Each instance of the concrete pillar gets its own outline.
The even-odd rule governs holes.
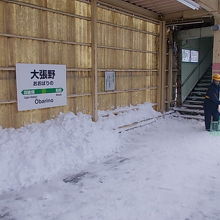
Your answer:
[[[214,30],[214,34],[213,51],[213,59],[212,74],[216,73],[220,73],[220,30],[216,30],[215,32]],[[215,16],[215,24],[220,24],[220,14],[219,16]]]

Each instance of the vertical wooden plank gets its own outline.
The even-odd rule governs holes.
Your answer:
[[[92,81],[91,79],[92,87],[92,117],[93,121],[97,121],[98,119],[98,115],[97,108],[98,104],[97,87],[98,82],[97,81],[97,35],[97,0],[92,0],[91,3],[91,31],[92,49]]]
[[[166,75],[166,55],[167,43],[166,39],[167,41],[166,32],[166,25],[164,20],[162,23],[163,28],[162,43],[162,67],[161,65],[162,69],[161,68],[162,76],[162,83],[161,87],[162,85],[161,92],[162,90],[161,97],[161,102],[162,100],[161,107],[161,112],[164,112],[165,110],[165,91]]]
[[[159,53],[158,54],[158,69],[157,86],[157,110],[160,111],[161,109],[161,91],[162,77],[162,73],[161,69],[162,63],[162,43],[163,27],[162,22],[160,22],[159,28],[159,32],[158,49]]]
[[[168,98],[167,96],[168,104],[168,108],[169,110],[172,100],[172,95],[173,87],[172,89],[173,83],[172,84],[173,80],[173,51],[172,47],[173,41],[173,34],[172,30],[170,30],[169,35],[169,46],[168,63],[169,61],[168,68]]]
[[[166,74],[165,70],[166,66],[166,28],[165,23],[163,20],[160,24],[160,28],[159,47],[159,55],[158,60],[159,62],[158,67],[159,72],[158,79],[158,92],[157,96],[158,108],[159,111],[164,112],[165,110],[165,86]]]

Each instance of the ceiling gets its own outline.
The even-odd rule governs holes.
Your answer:
[[[172,28],[181,29],[191,28],[204,27],[210,26],[214,24],[213,14],[203,7],[205,6],[200,3],[203,2],[209,3],[208,5],[213,7],[211,9],[217,8],[217,6],[212,4],[211,0],[191,0],[197,3],[202,7],[198,10],[194,10],[175,0],[98,0],[98,1],[108,5],[113,5],[120,8],[124,8],[131,12],[134,12],[139,15],[143,15],[156,20],[161,20],[166,21],[166,25],[172,26]]]
[[[122,0],[124,1],[135,5],[152,11],[160,15],[165,15],[177,12],[185,11],[186,10],[190,10],[190,8],[189,8],[176,0]]]

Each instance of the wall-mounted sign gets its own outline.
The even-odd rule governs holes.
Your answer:
[[[191,56],[190,60],[191,62],[196,63],[199,61],[199,51],[191,50],[191,54],[190,58]]]
[[[105,74],[105,91],[110,91],[115,90],[115,72],[113,71],[106,71]]]
[[[190,50],[182,49],[182,62],[190,62]]]
[[[17,63],[16,66],[16,73],[17,95],[17,100],[18,110],[20,111],[36,109],[53,107],[58,106],[63,106],[67,104],[66,89],[66,65],[38,64],[29,64]]]

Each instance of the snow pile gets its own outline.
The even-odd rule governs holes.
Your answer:
[[[43,123],[29,125],[19,129],[0,129],[0,193],[10,190],[17,190],[22,187],[26,187],[39,182],[49,180],[56,175],[70,172],[74,173],[80,170],[90,162],[99,160],[119,150],[120,142],[118,133],[114,130],[118,125],[127,124],[131,122],[156,115],[159,115],[152,108],[151,104],[140,105],[138,110],[133,111],[116,116],[108,112],[110,118],[101,119],[96,123],[92,122],[90,115],[79,114],[75,115],[72,113],[62,114],[57,118],[53,120],[49,120]]]

